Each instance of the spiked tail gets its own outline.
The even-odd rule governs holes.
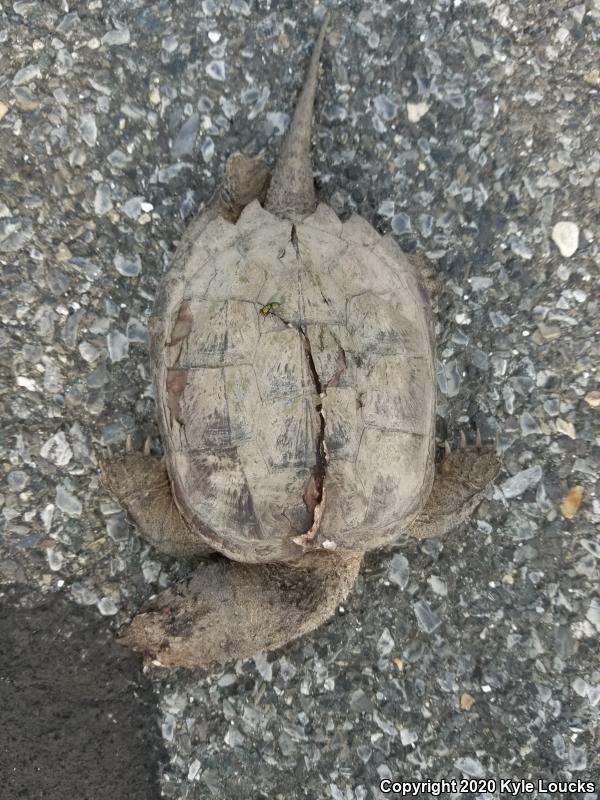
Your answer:
[[[291,124],[285,137],[273,175],[267,197],[266,208],[278,216],[286,218],[303,217],[313,212],[317,204],[313,180],[311,145],[313,109],[316,92],[321,52],[329,19],[328,11],[323,20],[319,34],[314,47],[304,84],[298,99]]]

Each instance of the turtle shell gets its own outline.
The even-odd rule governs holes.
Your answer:
[[[155,393],[167,467],[175,500],[185,520],[201,538],[228,557],[252,563],[297,559],[306,546],[365,550],[391,543],[420,511],[430,492],[433,476],[435,393],[433,341],[429,303],[421,284],[416,264],[388,237],[382,237],[358,215],[342,223],[331,208],[321,203],[313,214],[295,224],[272,215],[255,200],[245,208],[236,224],[215,218],[194,241],[180,265],[165,276],[159,304],[150,324]]]

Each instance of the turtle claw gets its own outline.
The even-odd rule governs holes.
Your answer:
[[[450,467],[451,458],[452,454],[452,449],[448,441],[446,439],[444,442],[444,453],[440,463],[439,467],[443,472],[447,472]]]
[[[133,451],[133,439],[131,434],[128,434],[126,438],[126,443],[125,448],[127,453],[129,453]]]
[[[146,457],[151,455],[151,441],[150,437],[146,437],[143,448],[143,453]]]
[[[446,439],[443,444],[444,452],[442,457],[439,462],[439,466],[444,473],[450,471],[450,464],[455,452],[462,452],[465,456],[468,451],[474,450],[480,455],[484,450],[480,429],[476,427],[475,441],[472,445],[468,443],[466,433],[460,429],[458,448],[453,449]]]

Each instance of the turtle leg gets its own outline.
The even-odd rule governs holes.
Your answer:
[[[308,554],[294,564],[248,565],[220,559],[201,564],[194,573],[149,601],[131,623],[119,631],[117,640],[165,666],[208,669],[218,667],[231,660],[251,657],[260,651],[278,648],[292,640],[315,629],[334,614],[339,604],[345,600],[358,574],[363,554],[351,552],[319,552]]]
[[[464,434],[461,434],[461,446],[455,451],[447,450],[444,458],[436,467],[436,473],[432,490],[423,510],[407,531],[409,535],[419,538],[442,536],[466,520],[480,503],[487,487],[499,472],[500,462],[494,450],[482,447],[478,436],[475,446],[467,446]]]
[[[267,192],[271,177],[270,169],[263,160],[248,158],[239,154],[234,154],[227,161],[225,172],[222,182],[216,193],[218,200],[221,215],[232,222],[236,222],[245,206],[257,199],[263,204],[266,200]]]
[[[190,530],[180,513],[174,501],[166,468],[162,459],[138,452],[128,452],[123,455],[100,460],[102,484],[124,507],[131,522],[135,524],[141,536],[161,552],[182,559],[209,555],[213,549],[201,540],[197,534]]]
[[[268,187],[270,183],[271,173],[269,168],[263,160],[248,158],[239,154],[234,154],[228,158],[223,177],[209,201],[188,225],[181,240],[182,244],[191,243],[197,238],[208,224],[218,216],[222,217],[235,224],[245,206],[257,198],[261,203],[265,201]]]
[[[410,254],[409,258],[415,267],[429,299],[432,304],[436,305],[440,292],[440,286],[438,270],[432,261],[423,254],[419,252]]]

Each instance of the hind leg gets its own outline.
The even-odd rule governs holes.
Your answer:
[[[127,626],[118,631],[119,643],[139,651],[164,666],[208,669],[221,666],[231,660],[251,657],[260,651],[278,648],[292,640],[315,629],[334,614],[339,604],[344,601],[355,581],[363,554],[350,552],[321,552],[308,554],[295,564],[249,565],[221,559],[200,565],[194,573],[149,601]]]
[[[110,494],[116,498],[126,510],[129,518],[136,526],[141,536],[161,552],[181,559],[185,559],[209,555],[213,549],[190,529],[180,513],[174,501],[166,468],[163,461],[156,457],[136,452],[130,452],[123,455],[101,460],[102,483]]]

